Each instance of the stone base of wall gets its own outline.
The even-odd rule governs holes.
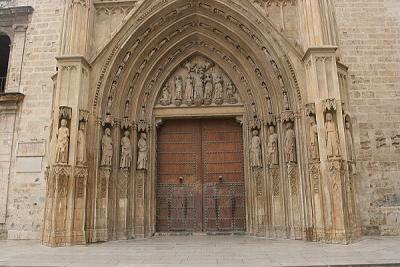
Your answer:
[[[42,235],[41,231],[31,231],[13,230],[8,230],[7,237],[7,239],[12,240],[40,240]]]

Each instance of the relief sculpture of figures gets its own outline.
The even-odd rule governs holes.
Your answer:
[[[236,96],[236,88],[234,84],[230,81],[227,84],[226,90],[227,98],[227,102],[230,104],[236,104],[238,102]]]
[[[193,98],[194,88],[193,79],[190,75],[186,78],[185,95],[185,104],[190,105],[194,104],[193,103]]]
[[[68,163],[69,145],[69,140],[70,134],[69,130],[67,126],[67,121],[66,119],[62,119],[60,129],[59,127],[57,136],[56,157],[56,162],[65,164]]]
[[[111,132],[110,128],[105,128],[104,134],[102,138],[102,150],[101,165],[104,166],[110,166],[112,165],[113,147],[113,142],[111,136]]]
[[[132,157],[132,150],[130,138],[130,134],[129,130],[124,132],[124,136],[121,140],[121,153],[120,168],[124,169],[125,168],[129,168],[131,167]]]
[[[215,97],[215,104],[220,105],[222,105],[224,101],[223,80],[222,76],[218,75],[216,78],[215,84],[214,86],[215,94],[214,99]]]
[[[205,105],[209,105],[212,104],[213,90],[213,81],[212,74],[207,73],[205,76],[205,86],[204,99],[204,103]]]
[[[86,162],[86,137],[85,126],[85,122],[80,122],[79,125],[79,127],[77,139],[77,163],[80,164],[85,164]]]
[[[268,146],[268,158],[269,164],[273,165],[277,165],[279,164],[278,145],[278,135],[275,131],[275,128],[272,124],[269,128],[270,136],[269,135]]]
[[[146,170],[147,168],[148,146],[147,141],[147,137],[146,133],[142,132],[138,141],[138,150],[137,169],[140,170]]]
[[[335,123],[333,121],[333,116],[331,112],[327,112],[326,115],[326,120],[325,124],[326,134],[327,154],[328,158],[338,157],[340,156],[339,143],[338,135]]]
[[[176,76],[175,79],[175,104],[176,106],[180,106],[182,104],[183,94],[183,84],[182,77],[180,76]]]
[[[262,159],[261,155],[262,155],[261,143],[261,139],[260,139],[258,130],[253,130],[252,133],[253,136],[252,137],[250,147],[250,159],[251,167],[256,168],[261,168],[262,166]]]
[[[291,163],[293,163],[297,161],[296,152],[296,137],[295,132],[293,128],[293,124],[292,122],[288,122],[286,126],[287,127],[285,139],[285,150],[286,162]]]
[[[345,125],[345,130],[346,142],[347,154],[348,160],[352,161],[353,159],[353,140],[351,132],[351,123],[349,118],[347,117],[346,116]]]
[[[163,87],[161,95],[160,104],[164,106],[167,106],[171,104],[171,97],[168,84],[167,84]]]
[[[316,119],[315,116],[311,116],[310,119],[311,120],[310,125],[309,133],[310,139],[310,150],[311,158],[315,160],[319,160],[319,156],[318,131],[316,123]]]
[[[204,86],[204,70],[202,67],[198,67],[196,72],[195,73],[194,98],[194,102],[196,105],[200,105],[203,104]]]

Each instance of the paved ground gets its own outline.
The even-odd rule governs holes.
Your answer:
[[[246,236],[196,236],[164,237],[160,236],[145,240],[136,240],[112,242],[92,245],[60,248],[50,248],[42,246],[36,241],[0,241],[0,266],[147,266],[195,266],[247,266],[251,267],[266,266],[314,266],[368,264],[372,266],[380,266],[391,263],[395,266],[400,266],[400,237],[368,237],[357,243],[350,245],[331,245],[299,241],[277,240],[269,240]]]

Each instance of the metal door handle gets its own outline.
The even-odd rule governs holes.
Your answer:
[[[183,183],[184,177],[181,176],[178,178],[180,183]]]
[[[218,178],[220,183],[224,182],[223,181],[223,176],[219,176]]]

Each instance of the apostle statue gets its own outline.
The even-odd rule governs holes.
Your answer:
[[[85,126],[86,126],[85,122],[81,121],[79,124],[79,128],[77,138],[77,163],[82,165],[85,164],[86,164],[86,131]]]
[[[319,152],[318,135],[318,131],[317,127],[316,120],[315,116],[311,116],[310,119],[311,120],[310,125],[309,131],[310,145],[310,149],[311,159],[315,160],[319,160]]]
[[[262,168],[262,159],[261,155],[262,155],[261,143],[261,139],[260,139],[258,130],[253,130],[252,133],[252,137],[250,147],[250,159],[251,167],[256,168]]]
[[[297,161],[296,152],[296,137],[295,132],[293,128],[293,124],[292,122],[288,122],[286,125],[285,147],[285,152],[286,162],[290,163],[294,163]]]
[[[138,150],[137,169],[140,170],[145,170],[147,169],[147,165],[148,149],[147,137],[146,133],[142,132],[138,141]]]
[[[120,168],[125,169],[126,167],[126,169],[131,167],[132,157],[132,150],[130,138],[130,133],[127,129],[125,132],[124,130],[124,135],[121,140],[121,151]]]
[[[102,150],[101,165],[104,166],[110,166],[112,165],[113,147],[113,142],[111,136],[111,132],[110,128],[105,128],[104,134],[102,138]]]
[[[270,164],[273,165],[277,165],[279,164],[278,143],[278,135],[275,131],[275,128],[272,124],[269,128],[270,136],[269,134],[268,147],[268,159]]]
[[[223,104],[224,98],[223,81],[223,79],[221,75],[218,75],[216,78],[214,86],[215,94],[214,99],[215,97],[215,104],[219,105]]]
[[[345,132],[346,140],[347,156],[349,161],[352,161],[353,159],[353,140],[351,132],[351,123],[349,118],[347,117],[346,116],[345,125]]]
[[[183,94],[183,84],[182,77],[180,76],[176,76],[175,79],[175,105],[180,106],[182,104]]]
[[[327,154],[328,158],[332,158],[341,156],[340,155],[339,144],[339,140],[336,125],[333,120],[333,116],[331,112],[327,112],[326,115],[326,120],[325,124],[326,134]]]
[[[192,77],[190,75],[186,78],[185,95],[185,103],[188,105],[192,105],[193,103],[194,86],[194,82]]]
[[[164,106],[167,106],[171,104],[171,97],[168,84],[167,84],[163,87],[160,100],[160,104]]]
[[[208,73],[205,76],[205,83],[204,100],[204,104],[209,105],[212,103],[213,91],[213,81],[212,74]]]
[[[56,156],[56,162],[59,163],[67,164],[68,163],[69,145],[69,140],[70,134],[69,130],[67,126],[67,121],[66,119],[62,119],[60,129],[59,127],[57,135]]]

